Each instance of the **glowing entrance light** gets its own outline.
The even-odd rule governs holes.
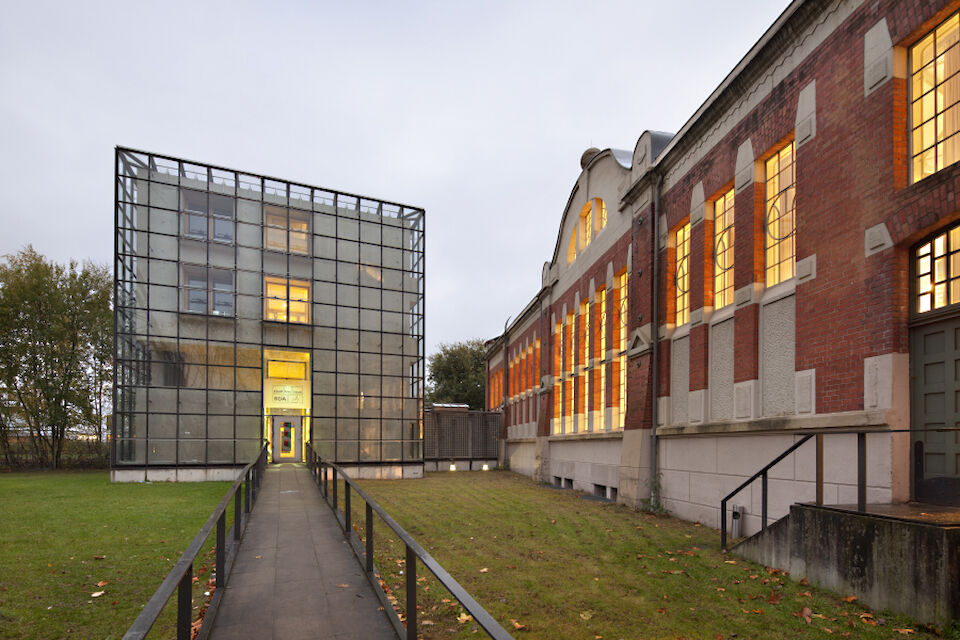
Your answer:
[[[449,468],[450,471],[456,471],[457,469],[455,464],[451,464]]]
[[[482,467],[482,471],[489,471],[489,465],[487,464],[483,464]]]

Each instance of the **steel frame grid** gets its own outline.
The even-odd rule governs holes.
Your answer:
[[[384,362],[383,343],[384,330],[382,319],[376,332],[379,346],[380,369],[377,374],[380,403],[376,440],[361,440],[359,431],[351,440],[356,440],[355,460],[343,460],[355,464],[360,463],[360,447],[366,442],[376,442],[376,453],[367,462],[372,464],[415,462],[422,461],[422,398],[424,363],[424,264],[425,230],[423,210],[405,205],[281,180],[265,176],[135,150],[117,146],[115,158],[115,173],[118,181],[134,181],[128,190],[118,188],[115,194],[115,258],[114,281],[116,299],[114,352],[117,363],[114,374],[114,401],[119,410],[114,430],[112,463],[114,467],[130,468],[157,466],[221,466],[242,463],[236,445],[242,440],[238,438],[239,363],[239,346],[254,344],[241,341],[238,334],[240,320],[257,321],[260,326],[260,341],[255,345],[261,357],[264,348],[310,349],[311,359],[311,440],[318,441],[318,419],[314,387],[317,348],[317,339],[314,289],[319,280],[315,271],[317,230],[314,223],[318,214],[326,213],[317,207],[327,201],[334,205],[330,212],[336,224],[333,240],[335,244],[342,240],[338,227],[345,217],[338,204],[341,199],[350,199],[354,204],[356,224],[359,230],[362,212],[377,216],[379,242],[376,246],[378,259],[375,268],[384,269],[383,251],[384,247],[383,230],[387,226],[399,228],[400,238],[399,290],[394,291],[399,301],[399,353],[395,355],[401,363],[398,377],[400,414],[396,416],[401,432],[398,436],[399,459],[383,460],[384,424],[383,366]],[[152,323],[146,319],[140,332],[134,325],[138,312],[146,318],[155,310],[150,298],[154,282],[152,271],[158,258],[153,255],[151,243],[155,236],[164,236],[153,228],[152,186],[155,182],[177,188],[176,231],[171,237],[176,241],[176,258],[177,284],[175,310],[166,312],[176,316],[176,347],[178,354],[185,338],[183,334],[183,318],[189,313],[183,309],[182,267],[186,264],[182,253],[183,241],[189,239],[183,230],[185,212],[180,194],[184,188],[203,187],[209,194],[215,181],[214,172],[232,178],[230,190],[233,201],[233,238],[228,244],[232,253],[233,298],[233,315],[227,319],[203,313],[204,382],[202,387],[191,389],[203,394],[203,438],[203,460],[183,460],[181,443],[187,440],[182,433],[181,416],[188,415],[181,407],[182,379],[176,389],[176,406],[169,415],[175,416],[177,425],[172,438],[174,459],[151,460],[151,446],[144,446],[142,462],[124,446],[143,438],[150,444],[152,416],[161,414],[150,409],[149,398],[152,389],[165,387],[150,380],[150,369],[154,362],[146,350],[130,359],[122,357],[140,341],[150,345]],[[265,275],[281,275],[267,269],[266,254],[277,254],[264,244],[264,208],[271,204],[309,212],[309,246],[305,259],[310,260],[310,322],[302,327],[310,335],[309,343],[291,344],[291,334],[301,327],[292,323],[278,323],[263,319],[265,292],[263,285]],[[249,292],[241,292],[238,278],[245,265],[238,264],[240,248],[244,246],[238,236],[238,205],[240,201],[259,202],[258,237],[259,265],[256,272],[259,282],[258,301],[259,317],[249,319],[240,310],[240,297]],[[210,442],[228,439],[211,439],[209,429],[210,422],[209,393],[232,391],[233,407],[232,417],[234,452],[233,462],[210,462]],[[210,360],[209,345],[226,344],[233,348],[231,363],[232,389],[211,388],[209,366],[219,366]],[[232,341],[219,343],[210,337],[211,321],[215,318],[219,321],[232,323]],[[257,367],[259,382],[258,443],[264,441],[263,379],[261,358]],[[359,336],[352,351],[359,357],[364,352],[360,337],[359,315],[364,306],[358,301],[356,306],[346,307],[337,300],[336,308],[353,308],[359,320],[353,330]],[[133,195],[138,168],[146,171],[146,201]],[[335,402],[333,448],[339,452],[344,438],[339,427],[339,402]],[[209,227],[204,244],[206,269],[225,267],[212,264],[211,248],[216,241],[210,238]],[[340,343],[340,327],[337,319],[331,328],[334,333],[333,354],[346,351]],[[326,257],[336,264],[333,286],[339,288],[339,280],[336,276],[346,263],[335,253]],[[358,257],[350,265],[359,271],[365,263],[359,254],[361,245],[369,245],[358,234],[354,241],[358,248]],[[283,256],[286,267],[284,275],[288,281],[294,277],[290,264],[294,256],[289,246]],[[404,418],[404,405],[415,402],[416,420],[408,427],[409,418]],[[137,412],[133,403],[138,388],[143,388],[143,412]],[[268,339],[267,332],[279,325],[284,341]],[[145,227],[132,217],[145,210],[151,223]],[[379,305],[374,311],[382,315],[384,289],[382,281],[378,289]],[[157,181],[151,173],[173,175],[175,168],[176,180]],[[141,283],[137,261],[145,262],[146,278]],[[145,300],[137,300],[136,289],[138,284],[144,286]],[[202,185],[184,182],[203,174]],[[137,234],[146,238],[146,246],[137,246]],[[143,426],[133,425],[136,415],[143,415]],[[411,276],[417,286],[411,291],[407,286]],[[414,339],[414,352],[410,351],[409,337]],[[213,295],[208,276],[207,295]],[[405,302],[412,293],[414,297],[413,305]],[[404,366],[410,363],[410,371],[404,374]],[[388,224],[388,219],[396,219],[399,224]],[[282,191],[282,204],[275,201]],[[334,388],[335,399],[342,395]],[[359,379],[359,366],[353,375]],[[123,458],[129,458],[132,464],[126,464]],[[138,369],[142,376],[133,375]],[[121,210],[131,213],[125,217]],[[118,440],[122,447],[117,451]]]

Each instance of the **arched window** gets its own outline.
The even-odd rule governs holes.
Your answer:
[[[586,203],[581,210],[576,224],[572,230],[568,246],[567,263],[571,263],[576,259],[578,252],[582,253],[596,235],[605,227],[607,219],[606,206],[601,198],[593,198]]]

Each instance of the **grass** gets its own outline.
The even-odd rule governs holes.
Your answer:
[[[821,590],[779,572],[720,553],[718,531],[666,516],[640,513],[619,505],[585,500],[575,493],[541,486],[510,472],[435,474],[418,481],[363,481],[361,485],[483,605],[516,638],[613,638],[748,638],[781,639],[840,637],[878,639],[938,637],[935,632],[901,616],[870,610],[844,595]],[[423,638],[475,637],[476,625],[429,573],[418,578],[419,632]],[[377,562],[383,582],[400,609],[404,608],[403,548],[380,521],[376,523]],[[363,502],[353,500],[355,528],[363,529]]]
[[[88,638],[121,638],[228,489],[229,483],[112,484],[106,471],[88,472],[48,472],[0,474],[0,639]],[[202,569],[195,587],[195,608],[199,603],[213,564],[209,548],[215,540],[214,532],[194,570]],[[172,637],[175,594],[151,636]]]

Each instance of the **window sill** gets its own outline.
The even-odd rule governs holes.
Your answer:
[[[811,431],[850,428],[876,427],[879,431],[889,426],[886,419],[887,411],[851,411],[845,412],[799,416],[793,415],[737,420],[726,420],[703,423],[670,425],[658,427],[655,434],[659,437],[712,435],[745,435],[753,433],[803,433]]]
[[[202,317],[219,319],[230,320],[235,320],[237,316],[233,315],[218,314],[206,312],[193,311],[184,309],[180,309],[179,312],[181,314],[198,317]]]
[[[789,279],[766,288],[760,297],[759,304],[763,306],[777,301],[795,294],[797,278],[794,276]]]
[[[623,436],[623,429],[616,429],[618,430],[592,432],[594,431],[573,433],[569,434],[558,434],[550,435],[547,439],[551,442],[588,440],[620,440]]]

